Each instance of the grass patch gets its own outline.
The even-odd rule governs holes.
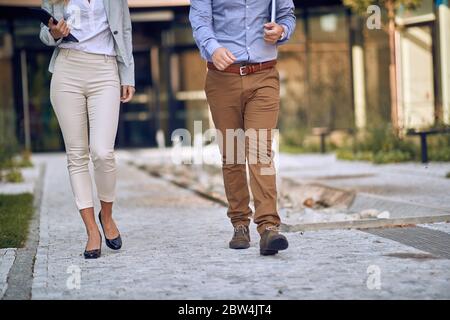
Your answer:
[[[321,152],[320,145],[311,143],[309,144],[297,145],[281,144],[280,147],[280,151],[286,153],[290,154],[309,153],[319,153]],[[333,146],[327,146],[327,152],[332,152],[330,151],[334,150]]]
[[[374,158],[372,153],[368,151],[361,151],[353,152],[352,150],[346,149],[338,149],[336,153],[337,158],[341,160],[360,161],[369,161],[373,162]]]
[[[307,144],[305,143],[301,145],[281,144],[280,145],[280,152],[291,154],[317,153],[321,153],[321,148],[319,143],[309,143]],[[336,150],[336,146],[334,144],[328,143],[326,147],[326,152],[328,153],[333,152]]]
[[[450,173],[449,171],[446,175],[446,178],[450,179]]]
[[[19,248],[24,246],[27,237],[30,221],[34,211],[33,204],[33,194],[21,194],[19,195],[0,195],[0,248]]]

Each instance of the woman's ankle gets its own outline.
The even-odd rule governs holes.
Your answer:
[[[92,227],[92,228],[87,229],[87,233],[88,237],[98,237],[100,234],[100,232],[97,226],[97,228]]]
[[[101,213],[102,217],[108,218],[112,216],[113,203],[111,202],[108,203],[108,202],[101,201]]]

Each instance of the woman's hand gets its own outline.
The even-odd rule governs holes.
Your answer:
[[[55,40],[60,40],[58,39],[66,37],[70,34],[70,29],[65,20],[61,19],[56,26],[53,22],[53,18],[52,17],[49,21],[48,26],[51,34]]]
[[[121,98],[121,102],[123,103],[127,103],[131,101],[135,93],[135,89],[133,86],[125,85],[123,86],[122,87]]]

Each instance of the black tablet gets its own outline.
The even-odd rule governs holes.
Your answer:
[[[59,22],[50,14],[50,13],[45,10],[41,8],[29,8],[30,12],[32,16],[40,20],[43,24],[48,25],[49,20],[52,18],[55,25]],[[63,41],[75,42],[79,42],[79,40],[71,34],[70,33],[67,37],[63,38]]]

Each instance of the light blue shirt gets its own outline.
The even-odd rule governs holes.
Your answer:
[[[272,1],[268,0],[191,0],[190,19],[193,30],[193,34],[202,56],[205,60],[212,61],[212,56],[216,49],[224,47],[231,51],[237,59],[236,63],[243,62],[258,63],[277,59],[277,45],[267,44],[264,39],[264,24],[270,22]],[[295,29],[296,19],[294,12],[295,8],[292,0],[277,0],[276,13],[276,22],[284,27],[286,36],[277,43],[281,44],[289,40]]]

